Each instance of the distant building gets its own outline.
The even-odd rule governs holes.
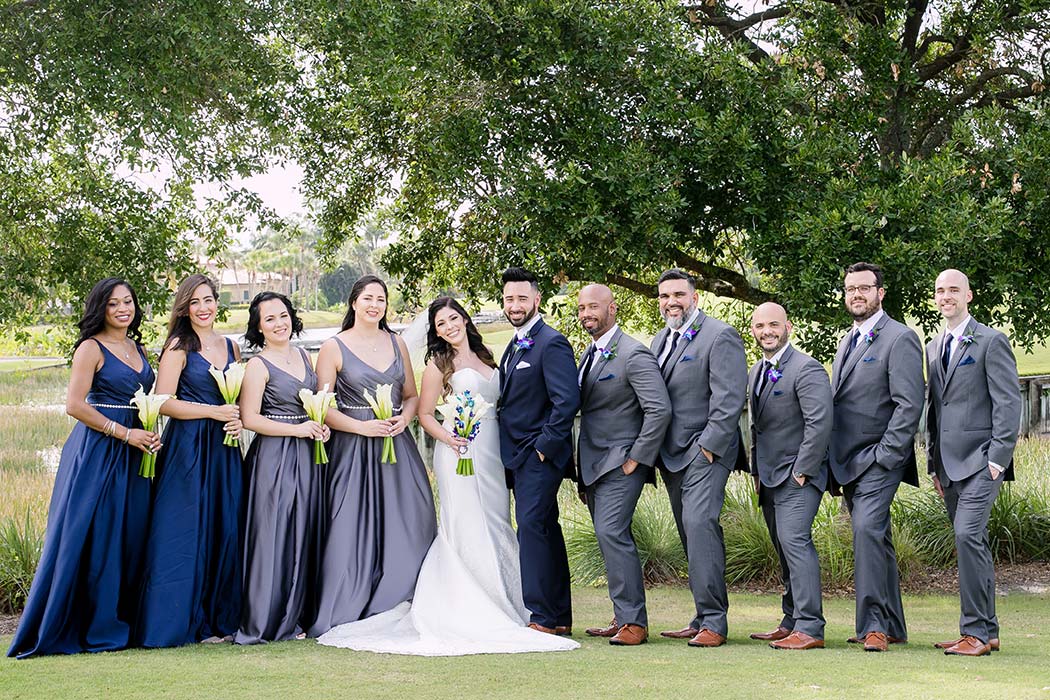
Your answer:
[[[277,272],[260,272],[244,268],[222,267],[215,261],[205,261],[205,273],[217,283],[221,299],[224,303],[235,304],[248,303],[258,293],[264,291],[275,291],[289,296],[292,291],[292,279]]]

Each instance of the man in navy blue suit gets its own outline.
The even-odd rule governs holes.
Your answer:
[[[571,347],[564,336],[544,323],[539,313],[540,295],[536,276],[522,268],[509,268],[502,275],[504,313],[516,331],[504,352],[500,366],[499,420],[502,457],[514,495],[521,567],[523,601],[531,614],[529,627],[549,634],[570,635],[572,620],[569,571],[564,539],[559,523],[557,496],[562,479],[574,477],[572,425],[580,404],[577,368]]]

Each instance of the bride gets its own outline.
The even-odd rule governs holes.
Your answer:
[[[522,601],[518,546],[510,521],[509,493],[499,453],[499,430],[494,412],[482,417],[481,428],[471,446],[475,475],[462,477],[455,473],[459,450],[468,443],[434,418],[436,405],[451,394],[469,390],[484,397],[494,408],[500,391],[497,365],[465,309],[453,298],[440,297],[428,309],[427,364],[422,379],[419,418],[424,429],[438,441],[433,462],[438,485],[440,522],[437,536],[420,570],[413,600],[369,618],[337,626],[317,639],[320,644],[375,652],[432,656],[572,650],[580,645],[574,641],[526,628],[530,616]]]

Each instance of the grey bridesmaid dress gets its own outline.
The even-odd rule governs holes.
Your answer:
[[[240,645],[291,639],[310,627],[316,606],[316,584],[321,544],[321,523],[323,512],[324,465],[314,464],[313,440],[303,438],[260,435],[253,440],[246,458],[247,486],[241,622],[234,641]],[[301,423],[308,419],[297,392],[304,388],[317,391],[317,378],[308,356],[304,353],[306,375],[302,381],[260,356],[270,373],[262,398],[261,412],[265,417],[288,423]]]
[[[335,431],[329,442],[330,463],[326,472],[324,539],[318,588],[317,616],[307,634],[317,637],[337,625],[384,612],[412,598],[419,569],[436,535],[436,517],[430,483],[415,441],[407,430],[394,438],[396,464],[381,464],[382,439]],[[368,420],[375,417],[363,395],[365,389],[374,394],[377,384],[393,384],[392,399],[395,408],[400,407],[406,373],[394,334],[389,335],[394,348],[394,361],[384,370],[378,370],[361,360],[336,337],[342,356],[342,368],[336,379],[338,410],[355,419]]]

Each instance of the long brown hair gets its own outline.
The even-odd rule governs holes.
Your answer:
[[[353,307],[354,303],[367,286],[373,284],[377,284],[382,288],[387,304],[387,311],[389,308],[389,295],[386,283],[377,276],[369,274],[361,277],[354,284],[349,295],[347,306],[347,310],[342,323],[341,331],[344,331],[354,326],[355,322],[355,311]],[[379,328],[388,332],[392,332],[387,322],[387,315],[385,310],[378,324]]]
[[[198,287],[205,285],[209,287],[218,306],[219,297],[216,285],[210,278],[202,274],[192,274],[184,279],[179,285],[176,291],[169,319],[168,334],[164,347],[171,347],[173,340],[177,340],[179,349],[187,353],[197,352],[202,348],[199,339],[193,328],[189,318],[189,311],[190,303],[194,293]]]
[[[427,351],[425,358],[426,362],[433,361],[442,374],[443,397],[451,393],[451,378],[455,371],[454,362],[456,351],[449,343],[438,335],[435,326],[435,318],[438,311],[448,308],[459,314],[464,321],[469,348],[488,366],[493,368],[497,366],[491,351],[485,346],[482,336],[463,306],[453,298],[445,296],[436,299],[431,303],[428,309]]]

